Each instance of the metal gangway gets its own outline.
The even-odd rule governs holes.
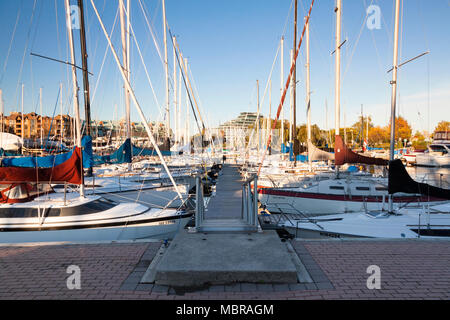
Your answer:
[[[196,193],[195,230],[198,232],[257,232],[261,230],[259,223],[258,216],[257,176],[255,175],[243,181],[237,169],[237,166],[225,165],[222,173],[217,181],[216,192],[211,198],[206,208],[204,195],[202,176],[196,176]]]

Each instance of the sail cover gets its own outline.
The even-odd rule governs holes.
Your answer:
[[[333,160],[335,159],[335,155],[331,153],[321,150],[315,146],[312,142],[308,142],[308,152],[311,158],[311,161],[322,161]]]
[[[71,157],[66,161],[56,166],[49,168],[34,168],[12,167],[0,167],[0,183],[2,184],[24,182],[44,183],[45,182],[52,183],[61,182],[65,182],[73,184],[82,184],[82,174],[81,151],[77,146],[72,153]]]
[[[1,167],[10,167],[33,168],[51,168],[59,165],[69,160],[72,156],[74,150],[68,152],[60,154],[40,157],[28,157],[6,158],[1,159]],[[82,153],[83,157],[83,168],[89,168],[93,166],[92,139],[89,135],[82,138],[82,145],[83,149]]]
[[[131,143],[131,139],[127,138],[125,141],[115,152],[109,155],[100,156],[96,155],[94,155],[94,161],[95,165],[99,165],[107,163],[110,164],[131,163],[132,162]]]
[[[393,194],[399,192],[413,194],[420,194],[441,199],[446,199],[450,200],[450,190],[440,188],[417,182],[412,179],[406,170],[401,160],[397,159],[389,162],[388,188],[389,194]]]
[[[388,165],[388,160],[378,158],[370,157],[363,156],[356,153],[349,149],[345,144],[341,136],[337,135],[335,142],[335,165],[342,165],[346,163],[352,164],[359,163],[384,166]]]
[[[139,148],[133,145],[132,144],[132,148],[133,156],[156,156],[158,155],[156,151],[157,150],[146,148]],[[160,149],[161,154],[164,156],[171,156],[172,154],[173,153],[169,150],[164,150]]]

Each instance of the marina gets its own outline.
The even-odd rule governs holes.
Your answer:
[[[446,50],[441,40],[411,41],[411,19],[423,11],[434,32],[441,29],[431,15],[445,12],[442,3],[422,9],[420,1],[363,4],[363,11],[347,1],[286,0],[254,6],[248,2],[210,3],[182,3],[175,0],[85,0],[0,2],[0,14],[9,21],[4,12],[17,13],[15,24],[3,21],[5,44],[0,46],[0,58],[4,62],[0,80],[0,300],[435,300],[450,300],[450,129],[447,88],[438,87],[435,82],[445,83],[446,68],[430,72],[430,63],[447,65],[437,52]],[[215,29],[222,16],[236,21],[222,30]],[[199,310],[201,316],[218,310],[188,309],[178,306],[186,315]],[[334,114],[334,124],[329,126],[329,106]],[[385,15],[393,20],[391,26],[382,21]],[[234,34],[234,41],[227,43],[227,33]],[[215,27],[211,29],[202,24],[203,19]],[[183,17],[184,12],[201,18]],[[369,58],[379,62],[367,66]],[[324,39],[332,43],[325,48]]]

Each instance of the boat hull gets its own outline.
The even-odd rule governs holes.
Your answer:
[[[420,155],[416,156],[416,161],[415,165],[417,166],[432,167],[450,167],[450,156],[447,155],[443,156],[437,156],[423,155]]]
[[[353,196],[316,193],[286,191],[274,189],[261,189],[259,192],[259,199],[261,203],[265,205],[269,212],[278,213],[312,215],[327,215],[341,213],[357,212],[367,210],[372,211],[383,210],[387,210],[388,206],[388,200],[387,196]],[[394,204],[399,204],[416,203],[419,207],[418,196],[407,196],[403,197],[394,197]],[[426,202],[431,205],[443,203],[441,199],[432,199],[436,201]]]
[[[85,242],[108,241],[147,239],[172,239],[178,231],[184,228],[191,218],[190,214],[179,217],[171,217],[167,219],[158,221],[141,222],[136,224],[123,224],[116,226],[98,226],[78,228],[74,225],[73,228],[63,228],[58,230],[56,226],[51,229],[46,229],[43,225],[43,230],[38,230],[28,231],[24,230],[18,231],[4,231],[0,232],[0,243],[19,243],[42,242]]]

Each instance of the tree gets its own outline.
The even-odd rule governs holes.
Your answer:
[[[311,139],[313,144],[317,146],[323,145],[325,141],[322,132],[318,126],[316,125],[312,125],[311,128]],[[297,127],[297,139],[299,139],[300,143],[302,143],[306,144],[307,142],[307,125],[304,124],[299,127]]]
[[[379,126],[375,127],[373,127],[369,129],[369,144],[373,145],[377,145],[390,142],[389,141],[389,132],[388,132],[386,127],[383,128]]]
[[[427,146],[427,141],[426,143],[425,137],[421,132],[417,131],[416,132],[412,138],[412,147],[416,150],[426,150]]]
[[[395,141],[398,141],[399,139],[404,140],[410,140],[412,135],[412,131],[411,127],[407,121],[402,117],[400,116],[396,118],[395,123]],[[389,133],[389,137],[391,128],[390,123],[387,129]]]
[[[439,122],[434,131],[435,134],[437,131],[441,131],[448,132],[450,131],[450,122],[446,121],[443,121]]]
[[[355,137],[355,142],[356,142],[361,145],[362,139],[363,141],[362,137],[367,138],[367,122],[369,122],[368,127],[369,127],[369,131],[370,133],[370,129],[374,127],[374,125],[370,116],[365,117],[363,116],[359,116],[358,121],[359,122],[354,123],[351,128],[358,134]]]

